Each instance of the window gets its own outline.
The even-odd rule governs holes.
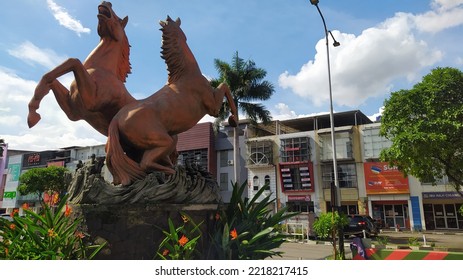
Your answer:
[[[347,164],[338,164],[338,179],[340,188],[357,188],[358,184],[357,181],[356,168],[354,163],[349,163]],[[333,165],[322,165],[322,172],[323,188],[330,188],[331,184],[334,180]]]
[[[220,160],[220,167],[227,167],[228,165],[229,156],[228,158],[229,150],[222,150],[222,152],[221,150],[219,154]]]
[[[358,205],[351,204],[353,205],[341,205],[341,211],[343,214],[350,215],[359,214],[358,209]],[[326,206],[328,210],[326,211],[330,212],[332,211],[332,207],[331,202],[326,202]]]
[[[380,136],[380,127],[374,127],[370,128],[365,128],[363,132],[364,154],[366,159],[378,159],[381,151],[386,148],[390,147],[392,143],[391,141],[384,137]]]
[[[307,202],[303,201],[290,201],[292,202],[287,202],[286,205],[288,208],[287,212],[301,212],[303,213],[314,212],[314,203],[311,201]]]
[[[307,164],[280,164],[280,170],[281,180],[283,188],[283,191],[304,190],[313,191],[311,176],[311,165]]]
[[[267,174],[264,178],[264,184],[270,186],[270,176],[268,175]]]
[[[253,190],[257,191],[258,189],[259,191],[259,180],[258,176],[254,176],[253,179]]]
[[[207,149],[198,149],[200,150],[195,150],[185,151],[179,152],[178,161],[179,165],[192,164],[196,164],[206,168],[208,167],[208,164]]]
[[[335,132],[336,151],[336,155],[338,159],[353,159],[352,140],[351,132]],[[332,144],[331,133],[325,134],[320,134],[321,152],[321,157],[322,161],[332,160]]]
[[[281,142],[281,162],[285,163],[286,162],[308,162],[310,159],[310,152],[309,137],[302,137],[298,138],[282,139]]]
[[[273,150],[272,145],[273,147],[272,141],[249,141],[248,143],[247,141],[248,153],[248,165],[266,165],[273,164]]]
[[[228,190],[228,186],[229,182],[228,177],[228,173],[220,173],[220,190],[222,191],[224,191]]]

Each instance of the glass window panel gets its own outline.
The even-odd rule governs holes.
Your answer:
[[[434,210],[435,216],[444,216],[444,212],[443,205],[439,204],[435,204],[434,206]]]

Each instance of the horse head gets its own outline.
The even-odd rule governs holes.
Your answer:
[[[112,8],[112,3],[104,1],[98,6],[98,25],[97,29],[101,40],[109,42],[115,42],[121,45],[121,50],[118,69],[119,75],[119,79],[124,82],[125,82],[127,75],[131,72],[131,68],[129,60],[130,49],[130,45],[125,32],[125,28],[128,22],[128,15],[122,19],[119,18]]]
[[[126,35],[124,30],[126,25],[128,21],[127,15],[124,19],[120,19],[113,10],[110,2],[103,1],[98,7],[98,12],[99,12],[97,16],[99,21],[97,30],[99,35],[102,39],[109,37],[113,40],[118,41],[123,40]]]
[[[186,43],[187,39],[182,29],[180,28],[181,22],[179,18],[174,21],[168,16],[165,21],[160,21],[162,36],[161,56],[166,62],[168,74],[168,83],[170,84],[175,82],[183,76],[186,72],[202,75],[196,60],[190,49]]]

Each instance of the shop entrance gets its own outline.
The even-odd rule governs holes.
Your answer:
[[[408,204],[381,204],[373,203],[373,218],[376,220],[381,220],[382,228],[396,228],[397,226],[401,228],[409,228],[408,208]]]
[[[432,230],[433,229],[454,229],[463,228],[463,218],[461,214],[458,210],[461,204],[423,204],[424,211],[425,215],[426,229]]]

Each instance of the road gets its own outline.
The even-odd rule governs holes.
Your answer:
[[[410,238],[414,238],[421,245],[433,246],[435,251],[439,250],[463,252],[463,232],[449,232],[429,231],[425,233],[415,232],[403,232],[387,231],[380,234],[380,237],[387,237],[387,248],[395,248],[402,246],[409,245],[410,241]],[[280,257],[274,257],[275,260],[323,260],[332,256],[334,250],[330,242],[320,242],[323,244],[318,244],[314,241],[305,241],[303,242],[287,242],[283,243],[279,250],[285,253]],[[349,258],[351,253],[349,246],[351,239],[347,239],[345,242],[345,247],[346,258]],[[372,238],[372,242],[373,244],[377,243],[376,238]]]

